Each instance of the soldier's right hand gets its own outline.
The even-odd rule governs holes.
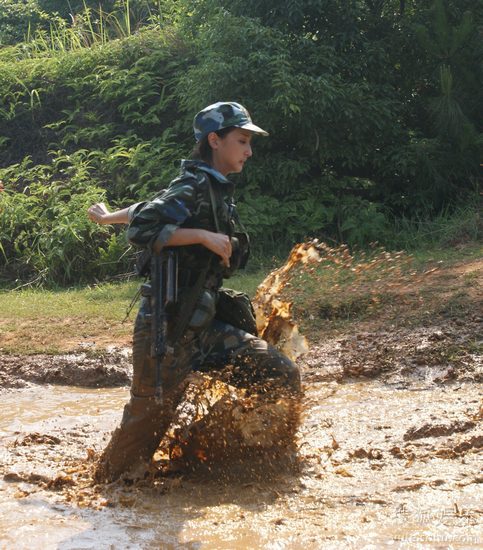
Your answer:
[[[232,248],[230,238],[224,234],[207,231],[203,231],[203,237],[202,244],[207,248],[219,256],[220,256],[223,265],[229,268],[230,264],[230,258],[232,254]]]

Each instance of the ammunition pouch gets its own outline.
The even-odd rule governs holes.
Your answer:
[[[249,296],[245,293],[222,287],[218,292],[218,297],[215,318],[223,322],[229,324],[239,329],[256,336],[258,335],[255,312]]]
[[[204,288],[201,293],[194,307],[194,310],[189,321],[187,328],[195,333],[197,333],[207,328],[214,318],[216,309],[216,294],[211,290]],[[181,299],[181,307],[183,305]]]
[[[145,249],[140,251],[136,252],[135,257],[135,268],[137,275],[142,277],[146,277],[150,275],[151,269],[151,258],[152,254],[150,250]]]

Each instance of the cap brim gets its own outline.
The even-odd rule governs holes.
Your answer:
[[[269,136],[269,133],[257,126],[252,123],[247,123],[242,125],[236,126],[242,129],[247,130],[256,134],[264,136]]]

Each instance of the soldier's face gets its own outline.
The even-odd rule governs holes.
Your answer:
[[[248,131],[238,128],[236,128],[223,137],[219,137],[216,133],[212,132],[208,137],[213,153],[213,167],[223,174],[226,175],[230,173],[238,173],[242,171],[245,163],[252,155],[252,151],[251,144],[252,134]]]

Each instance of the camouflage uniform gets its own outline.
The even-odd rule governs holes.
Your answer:
[[[170,342],[174,352],[166,354],[162,366],[162,404],[155,397],[155,364],[151,356],[150,296],[144,296],[135,324],[133,346],[133,377],[130,400],[125,407],[121,425],[114,433],[104,453],[98,475],[105,479],[115,479],[133,465],[151,458],[173,418],[184,389],[183,381],[192,370],[208,371],[233,364],[231,384],[246,387],[259,382],[280,392],[298,393],[300,389],[300,376],[297,367],[284,355],[261,339],[216,319],[215,312],[217,293],[222,284],[223,272],[219,257],[201,245],[177,246],[179,269],[179,303],[183,304],[183,298],[201,269],[209,265],[201,299],[203,308],[197,307],[183,336],[176,342]],[[229,235],[233,222],[234,205],[232,200],[233,184],[220,173],[202,161],[183,161],[181,175],[173,181],[166,190],[150,202],[134,205],[129,215],[132,219],[128,232],[128,238],[134,245],[149,248],[156,244],[163,246],[178,227],[203,229],[216,232],[208,183],[208,177],[218,197],[217,214],[220,230]]]

